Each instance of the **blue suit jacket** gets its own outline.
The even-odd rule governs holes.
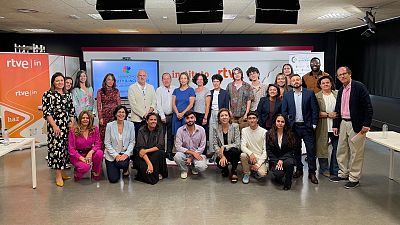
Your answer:
[[[221,88],[218,97],[218,105],[219,109],[225,108],[229,109],[230,98],[228,92],[226,90],[222,89]],[[211,101],[210,103],[212,103],[213,99],[214,90],[211,90]],[[211,108],[211,104],[210,105],[210,110]]]
[[[304,122],[306,126],[312,129],[314,124],[315,126],[318,124],[319,112],[319,106],[314,92],[305,88],[302,88],[302,113]],[[290,125],[290,126],[294,126],[296,115],[296,110],[294,98],[294,91],[290,91],[285,93],[283,98],[282,107],[282,114],[286,116]]]
[[[351,83],[351,89],[349,102],[349,106],[350,114],[353,130],[357,133],[361,130],[363,126],[370,127],[372,122],[373,110],[370,98],[369,93],[365,85],[358,81],[352,80]],[[341,102],[343,91],[343,87],[339,89],[338,95],[336,101],[336,105],[335,110],[338,116],[334,119],[333,124],[333,128],[340,128],[341,116]]]
[[[124,126],[122,136],[123,149],[117,149],[118,147],[118,130],[117,121],[115,120],[113,121],[108,123],[106,127],[105,140],[104,139],[105,149],[105,158],[109,161],[114,161],[114,159],[119,153],[123,153],[129,156],[131,156],[133,152],[133,150],[135,143],[135,131],[133,123],[129,121],[125,120],[124,121]]]

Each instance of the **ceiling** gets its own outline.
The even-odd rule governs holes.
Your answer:
[[[106,21],[93,19],[87,14],[98,14],[95,8],[96,0],[11,0],[7,1],[3,0],[0,10],[0,32],[33,33],[24,29],[48,29],[58,33],[114,34],[121,33],[118,29],[135,29],[137,34],[259,34],[282,33],[320,33],[363,25],[363,22],[358,18],[364,18],[366,9],[362,7],[376,7],[376,20],[380,21],[400,16],[400,1],[395,0],[300,0],[301,9],[299,13],[298,25],[254,24],[255,0],[224,0],[224,14],[231,14],[236,15],[236,19],[224,19],[222,23],[180,25],[176,23],[175,6],[174,0],[146,0],[146,9],[149,19],[143,20],[118,20]],[[322,16],[330,13],[346,14],[347,18],[337,19],[317,19]],[[16,9],[31,9],[39,11],[35,13],[21,13]]]

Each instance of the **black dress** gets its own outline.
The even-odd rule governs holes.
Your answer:
[[[61,132],[60,136],[55,136],[53,128],[47,121],[47,127],[48,162],[48,166],[53,169],[65,169],[66,164],[69,157],[68,152],[68,124],[70,121],[70,117],[74,117],[74,107],[73,107],[71,94],[67,93],[61,94],[55,91],[54,92],[49,90],[43,94],[42,98],[42,102],[43,116],[47,120],[47,116],[52,116],[55,123],[60,128]]]
[[[137,180],[154,185],[159,181],[159,173],[164,178],[168,177],[168,171],[165,157],[164,146],[165,141],[163,133],[162,128],[157,125],[156,129],[151,132],[148,128],[146,124],[139,129],[137,137],[137,142],[136,144],[133,158],[135,168],[138,172],[136,176],[136,180]],[[146,149],[151,148],[156,146],[158,149],[157,151],[149,153],[147,155],[153,166],[153,173],[149,174],[146,173],[147,169],[147,165],[143,158],[139,157],[139,149]]]

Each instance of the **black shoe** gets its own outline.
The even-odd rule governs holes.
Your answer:
[[[317,179],[315,174],[309,174],[308,177],[311,181],[312,183],[317,184],[318,184],[318,179]]]
[[[359,182],[358,181],[356,182],[352,182],[350,181],[348,182],[343,186],[347,189],[355,188],[359,186]]]
[[[274,182],[280,185],[284,184],[283,179],[282,178],[274,177],[273,180]]]
[[[293,178],[298,178],[302,176],[303,176],[303,171],[301,170],[295,170],[297,171],[293,174]]]
[[[348,180],[348,178],[344,178],[337,176],[331,176],[329,179],[329,181],[337,183],[337,182],[345,180]]]
[[[286,191],[291,189],[291,185],[284,185],[283,190],[285,190]]]

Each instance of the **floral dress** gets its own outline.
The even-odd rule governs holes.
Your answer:
[[[104,91],[103,93],[102,88],[98,90],[97,95],[97,106],[98,116],[99,120],[103,119],[103,125],[99,125],[101,139],[104,144],[105,133],[106,129],[107,122],[108,123],[114,120],[114,116],[113,113],[116,107],[121,104],[120,93],[118,89],[106,89],[105,94]],[[102,149],[104,150],[104,145]]]
[[[73,104],[75,108],[75,116],[78,117],[81,112],[85,110],[91,111],[95,116],[96,114],[96,107],[94,98],[93,94],[93,90],[92,87],[88,87],[86,93],[83,89],[79,88],[74,88],[72,91],[72,96]]]
[[[70,121],[70,117],[73,117],[74,113],[74,109],[71,96],[69,93],[65,93],[61,94],[55,91],[48,91],[43,94],[42,98],[42,102],[43,116],[47,120],[47,116],[52,116],[54,121],[61,131],[60,136],[55,136],[53,127],[47,122],[47,128],[48,132],[47,136],[48,146],[48,166],[53,169],[65,169],[66,164],[69,157],[68,152],[68,125]]]

